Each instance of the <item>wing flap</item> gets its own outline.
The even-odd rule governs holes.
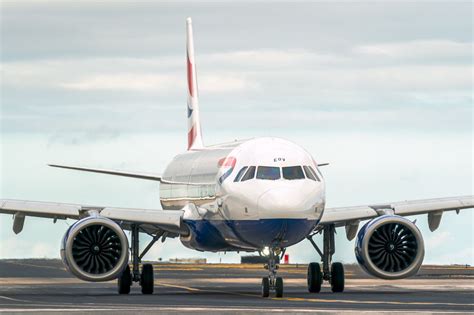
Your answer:
[[[162,210],[140,209],[120,208],[116,208],[108,207],[103,209],[100,213],[100,215],[111,219],[119,221],[134,222],[154,224],[164,226],[180,227],[183,211],[175,210]]]

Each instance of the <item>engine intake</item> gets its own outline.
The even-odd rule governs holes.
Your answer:
[[[424,245],[421,233],[417,227],[409,220],[399,216],[393,215],[385,215],[370,221],[362,227],[357,236],[355,251],[356,257],[360,265],[370,274],[383,279],[399,279],[408,277],[415,274],[419,269],[422,263],[424,256]]]
[[[83,280],[90,281],[107,281],[117,278],[128,264],[128,241],[126,236],[122,229],[113,221],[109,219],[101,217],[88,217],[78,221],[68,229],[63,239],[61,250],[61,256],[64,263],[71,273]]]

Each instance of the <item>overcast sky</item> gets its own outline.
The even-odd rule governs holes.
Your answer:
[[[193,19],[204,142],[209,144],[250,137],[272,135],[287,138],[307,148],[319,161],[332,163],[323,169],[327,182],[328,206],[352,205],[467,194],[473,194],[472,2],[295,2],[187,3],[183,2],[1,1],[1,168],[0,197],[105,205],[159,208],[158,184],[139,180],[50,169],[44,165],[50,161],[102,167],[163,171],[169,159],[186,148],[185,18],[190,15]],[[418,217],[417,224],[423,230],[427,247],[425,263],[474,263],[474,239],[472,210],[459,214],[445,213],[440,228],[434,233],[428,232],[426,216]],[[48,220],[27,218],[24,231],[16,237],[11,230],[12,217],[0,216],[0,257],[59,257],[59,243],[69,222],[52,223]],[[236,254],[206,254],[185,249],[176,239],[154,248],[147,258],[207,257],[212,261],[239,261]],[[308,262],[317,258],[309,243],[304,242],[288,250],[293,261]],[[342,229],[337,238],[338,251],[335,259],[354,263],[353,242],[345,241]]]

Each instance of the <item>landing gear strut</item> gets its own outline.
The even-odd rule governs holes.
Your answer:
[[[284,256],[284,251],[282,252],[280,248],[271,248],[268,257],[268,262],[265,266],[265,269],[267,269],[269,274],[268,277],[262,277],[262,297],[268,297],[270,293],[270,290],[275,290],[275,297],[283,297],[283,280],[281,277],[277,277],[277,271],[279,268],[279,255]]]
[[[320,255],[323,267],[321,272],[320,264],[314,262],[309,264],[307,277],[308,291],[312,293],[316,293],[320,292],[323,281],[328,281],[331,285],[331,290],[334,292],[344,292],[344,268],[341,262],[336,262],[332,263],[332,257],[335,252],[335,228],[334,223],[330,225],[324,225],[319,231],[307,237],[319,255]],[[312,238],[316,235],[315,234],[323,232],[323,250],[322,252]]]
[[[128,264],[118,279],[118,290],[119,294],[126,294],[130,293],[130,288],[133,282],[139,282],[143,294],[152,294],[154,289],[154,281],[153,266],[150,264],[143,264],[142,267],[141,274],[140,271],[139,266],[143,257],[156,242],[162,237],[163,233],[160,233],[155,235],[151,235],[153,238],[143,251],[139,254],[139,238],[140,226],[136,224],[131,224],[131,246],[130,248],[132,264],[132,270],[130,270],[130,266]]]

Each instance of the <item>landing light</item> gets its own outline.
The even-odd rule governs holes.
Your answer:
[[[264,247],[262,250],[262,254],[265,256],[269,256],[270,255],[270,251],[269,247]]]

